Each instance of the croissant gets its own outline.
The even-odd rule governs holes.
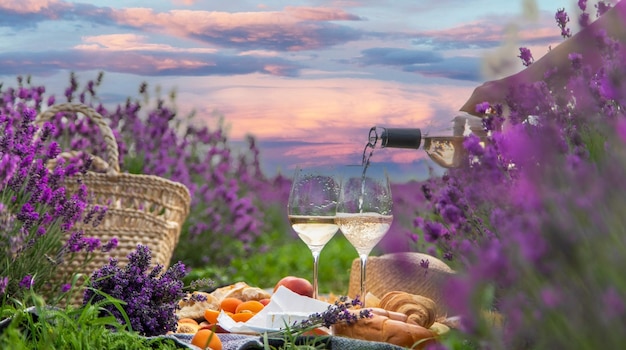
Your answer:
[[[400,291],[392,291],[387,293],[380,299],[379,306],[385,310],[397,312],[407,315],[407,323],[416,324],[426,328],[430,328],[436,320],[437,311],[435,302],[431,299],[423,296]]]
[[[349,324],[340,322],[332,326],[333,335],[371,341],[385,342],[406,348],[417,349],[424,349],[427,345],[436,341],[437,334],[431,330],[415,324],[406,323],[406,315],[377,308],[371,308],[372,318],[361,318],[356,322]],[[348,312],[358,315],[359,310],[355,310],[349,309]]]

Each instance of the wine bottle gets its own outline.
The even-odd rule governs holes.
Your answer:
[[[369,146],[373,150],[380,140],[380,148],[393,148],[416,149],[422,148],[430,158],[437,164],[445,168],[452,168],[460,166],[464,158],[467,157],[467,152],[463,146],[463,142],[466,135],[473,133],[482,138],[487,135],[482,126],[482,119],[468,114],[463,114],[454,118],[453,124],[452,128],[425,133],[419,128],[388,128],[375,126],[370,129],[369,140],[366,150]],[[365,156],[365,149],[364,152],[364,162],[368,161]]]

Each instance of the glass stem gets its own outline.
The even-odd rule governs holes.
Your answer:
[[[318,298],[318,265],[320,253],[319,251],[314,251],[312,252],[313,258],[313,298],[316,299]]]
[[[366,287],[366,264],[368,256],[368,254],[360,254],[361,268],[360,289],[360,294],[359,298],[362,303],[366,302],[365,301]]]

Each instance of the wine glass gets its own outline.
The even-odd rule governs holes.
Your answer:
[[[293,229],[309,248],[313,256],[313,298],[318,298],[318,271],[319,257],[323,248],[338,231],[338,227],[335,221],[336,209],[339,192],[339,183],[333,167],[306,167],[298,166],[295,172],[288,202],[288,217]]]
[[[388,231],[393,220],[392,209],[392,198],[389,180],[386,170],[378,165],[366,163],[368,166],[345,166],[342,171],[339,201],[337,207],[336,222],[344,235],[357,251],[359,255],[361,263],[360,290],[360,297],[363,302],[366,295],[366,264],[368,256],[373,249]]]

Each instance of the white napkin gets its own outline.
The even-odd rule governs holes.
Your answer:
[[[220,327],[229,332],[234,333],[259,333],[277,331],[285,327],[272,328],[271,316],[278,317],[292,315],[309,315],[326,311],[331,304],[315,299],[300,295],[281,285],[272,296],[269,303],[258,313],[246,322],[236,322],[232,318],[222,311],[217,318]]]

